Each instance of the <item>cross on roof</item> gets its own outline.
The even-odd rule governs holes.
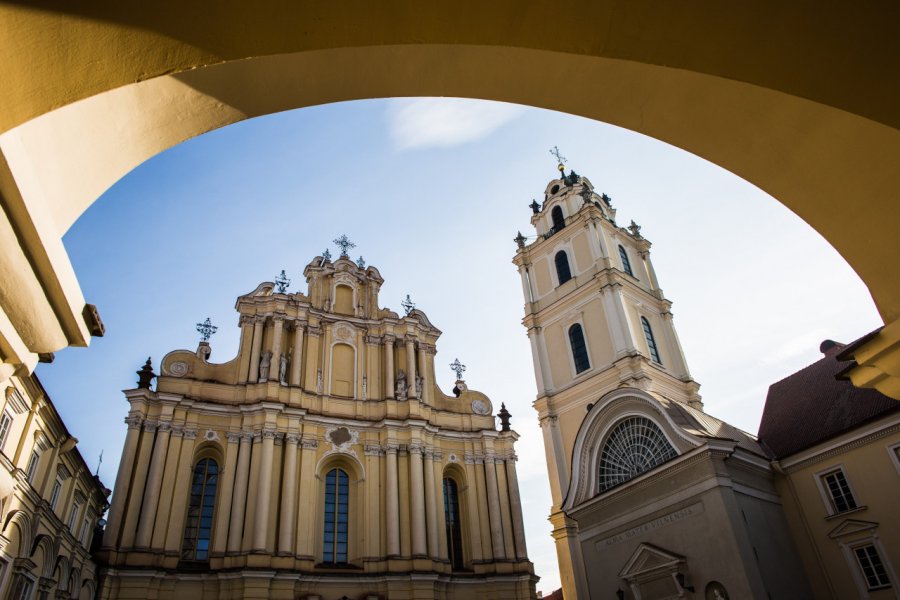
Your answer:
[[[340,237],[333,240],[333,243],[339,247],[341,251],[340,257],[348,257],[348,250],[356,247],[356,244],[350,241],[346,234],[342,234]]]
[[[557,146],[555,146],[548,151],[555,156],[557,160],[559,165],[561,166],[565,165],[567,159],[562,155]]]
[[[275,279],[275,283],[277,287],[277,293],[281,294],[285,293],[288,286],[290,285],[291,281],[290,279],[286,277],[285,270],[281,270],[281,273]]]
[[[451,369],[456,373],[457,380],[462,380],[462,373],[466,370],[466,366],[464,365],[456,358],[453,363],[450,364]]]
[[[209,341],[210,337],[217,332],[217,326],[212,325],[209,317],[207,317],[205,321],[196,325],[196,330],[201,334],[201,338],[203,342]]]

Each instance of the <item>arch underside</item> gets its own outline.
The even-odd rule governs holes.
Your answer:
[[[179,3],[178,11],[148,10],[112,3],[77,9],[82,14],[9,5],[1,9],[4,90],[0,91],[0,189],[0,268],[5,284],[0,294],[0,347],[6,364],[32,367],[39,353],[88,343],[90,332],[83,315],[84,299],[60,238],[81,213],[118,179],[150,157],[182,141],[246,118],[322,103],[392,96],[452,96],[498,100],[562,111],[618,125],[677,146],[717,164],[765,190],[813,226],[841,253],[869,287],[887,327],[855,356],[862,365],[851,377],[900,398],[900,280],[891,257],[900,255],[900,80],[900,41],[883,6],[838,7],[766,2],[724,10],[713,0],[701,1],[689,9],[646,2],[494,3],[415,4],[398,0],[384,5],[347,1],[312,7],[308,3],[222,4],[211,15],[201,2]]]

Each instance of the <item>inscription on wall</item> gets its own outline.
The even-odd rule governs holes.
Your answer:
[[[659,528],[692,516],[698,515],[704,511],[703,503],[699,502],[694,504],[657,518],[617,534],[595,542],[595,548],[599,550],[606,547],[628,540],[639,535]]]

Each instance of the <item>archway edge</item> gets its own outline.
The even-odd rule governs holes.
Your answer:
[[[879,108],[886,98],[897,97],[893,77],[876,77],[890,56],[866,63],[870,68],[845,73],[835,64],[810,70],[793,59],[778,72],[793,71],[798,86],[819,92],[824,102],[803,99],[774,86],[754,85],[694,70],[649,65],[679,54],[660,55],[643,29],[631,27],[646,55],[634,61],[606,57],[627,53],[610,37],[595,54],[576,46],[560,52],[569,42],[548,43],[546,34],[536,30],[535,45],[557,46],[553,51],[504,46],[509,40],[485,37],[497,45],[417,44],[361,46],[383,22],[382,16],[346,37],[297,36],[301,46],[358,44],[223,62],[221,56],[248,48],[246,34],[213,55],[181,40],[221,27],[220,19],[195,31],[187,18],[176,40],[134,17],[102,21],[8,7],[2,17],[18,12],[12,40],[26,33],[75,45],[73,62],[100,53],[95,63],[107,79],[94,74],[77,83],[70,74],[49,86],[39,69],[30,75],[33,95],[26,101],[4,92],[11,116],[40,115],[0,136],[0,144],[10,177],[0,177],[0,188],[26,261],[49,264],[49,269],[37,268],[32,287],[48,298],[55,313],[74,313],[74,319],[60,318],[60,332],[68,344],[88,343],[85,328],[78,317],[84,303],[59,238],[83,210],[127,171],[162,150],[204,132],[250,117],[312,104],[369,97],[439,95],[495,99],[559,110],[619,125],[677,145],[726,168],[772,194],[807,221],[837,248],[869,287],[887,324],[900,316],[900,284],[891,265],[881,256],[896,256],[900,240],[896,197],[900,177],[892,168],[900,151],[900,137],[894,126],[897,105]],[[743,45],[717,39],[721,64],[740,67],[748,58],[734,51]],[[815,44],[817,65],[834,53],[834,42],[818,30],[805,32]],[[116,51],[99,47],[96,38],[129,47],[133,61],[115,59]],[[548,28],[531,7],[525,11],[519,29]],[[702,45],[680,50],[687,58],[680,63],[710,59]],[[433,24],[419,32],[420,41],[450,35]],[[833,107],[852,105],[848,97],[870,99],[854,113]],[[639,10],[637,22],[655,29],[664,25]],[[867,86],[873,93],[846,93],[847,81]],[[43,336],[43,347],[62,346],[60,334]],[[824,68],[839,77],[811,86]],[[613,13],[631,11],[617,3],[600,3]],[[351,9],[352,20],[373,10],[362,5]],[[24,26],[34,14],[43,28]],[[866,22],[875,33],[882,30],[874,18]],[[79,94],[106,89],[76,102]],[[847,211],[848,198],[863,199]],[[257,44],[265,29],[250,36]],[[42,115],[45,106],[62,106]],[[554,3],[553,14],[567,9]],[[767,51],[756,57],[766,64]],[[829,12],[824,22],[840,17]],[[592,44],[604,35],[589,35]],[[680,42],[691,35],[677,33]]]

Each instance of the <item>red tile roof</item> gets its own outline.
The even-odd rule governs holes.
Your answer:
[[[851,364],[853,360],[838,360],[845,345],[825,340],[820,348],[825,355],[822,359],[770,386],[758,434],[759,441],[779,459],[789,456],[869,421],[900,409],[900,401],[892,399],[873,389],[855,387],[847,380],[835,378]]]

